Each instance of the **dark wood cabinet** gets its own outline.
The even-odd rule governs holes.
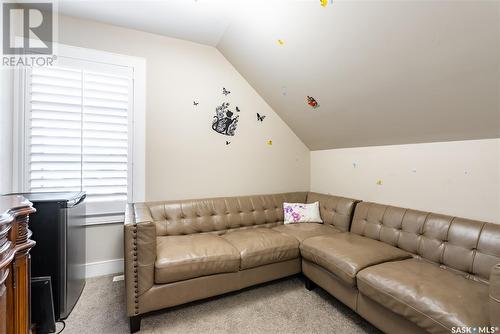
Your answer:
[[[31,238],[31,233],[28,227],[29,217],[35,210],[30,202],[21,196],[15,195],[9,195],[5,196],[0,196],[0,334],[25,334],[30,333],[30,314],[29,310],[30,298],[30,249],[36,244]]]

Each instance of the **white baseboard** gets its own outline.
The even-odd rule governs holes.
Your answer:
[[[123,273],[124,263],[124,259],[113,259],[115,260],[110,260],[86,263],[86,278],[115,274],[119,273]]]

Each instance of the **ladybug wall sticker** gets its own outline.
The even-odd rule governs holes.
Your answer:
[[[307,104],[313,108],[314,109],[315,109],[319,107],[319,103],[312,97],[311,96],[307,96]]]

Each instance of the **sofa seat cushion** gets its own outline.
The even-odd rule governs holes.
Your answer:
[[[359,272],[357,278],[358,289],[362,294],[383,305],[394,312],[403,316],[425,330],[435,333],[450,333],[453,327],[466,327],[489,326],[488,309],[488,284],[474,281],[449,270],[441,268],[437,265],[420,259],[409,259],[404,261],[389,262],[367,268]]]
[[[339,233],[340,231],[331,225],[327,224],[313,223],[296,223],[292,224],[283,225],[273,228],[274,230],[296,238],[300,242],[308,238],[323,235],[335,233]]]
[[[238,249],[241,259],[240,269],[246,269],[272,263],[284,261],[299,257],[299,243],[296,238],[280,233],[269,228],[255,228],[246,230],[232,231],[221,236],[237,249]]]
[[[331,272],[351,287],[356,285],[356,274],[361,270],[367,267],[384,262],[410,258],[410,254],[397,248],[382,242],[367,238],[354,234],[346,232],[326,235],[305,239],[300,246],[301,254],[303,258],[320,266]]]
[[[216,235],[208,234],[193,234],[191,235],[157,237],[157,256],[155,264],[155,283],[160,284],[174,282],[208,275],[238,271],[240,262],[240,254],[233,246],[224,239]]]

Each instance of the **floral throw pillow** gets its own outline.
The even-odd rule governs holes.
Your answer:
[[[283,204],[284,208],[284,224],[307,222],[321,223],[323,222],[320,215],[319,208],[319,202],[309,204],[301,203],[285,203]]]

